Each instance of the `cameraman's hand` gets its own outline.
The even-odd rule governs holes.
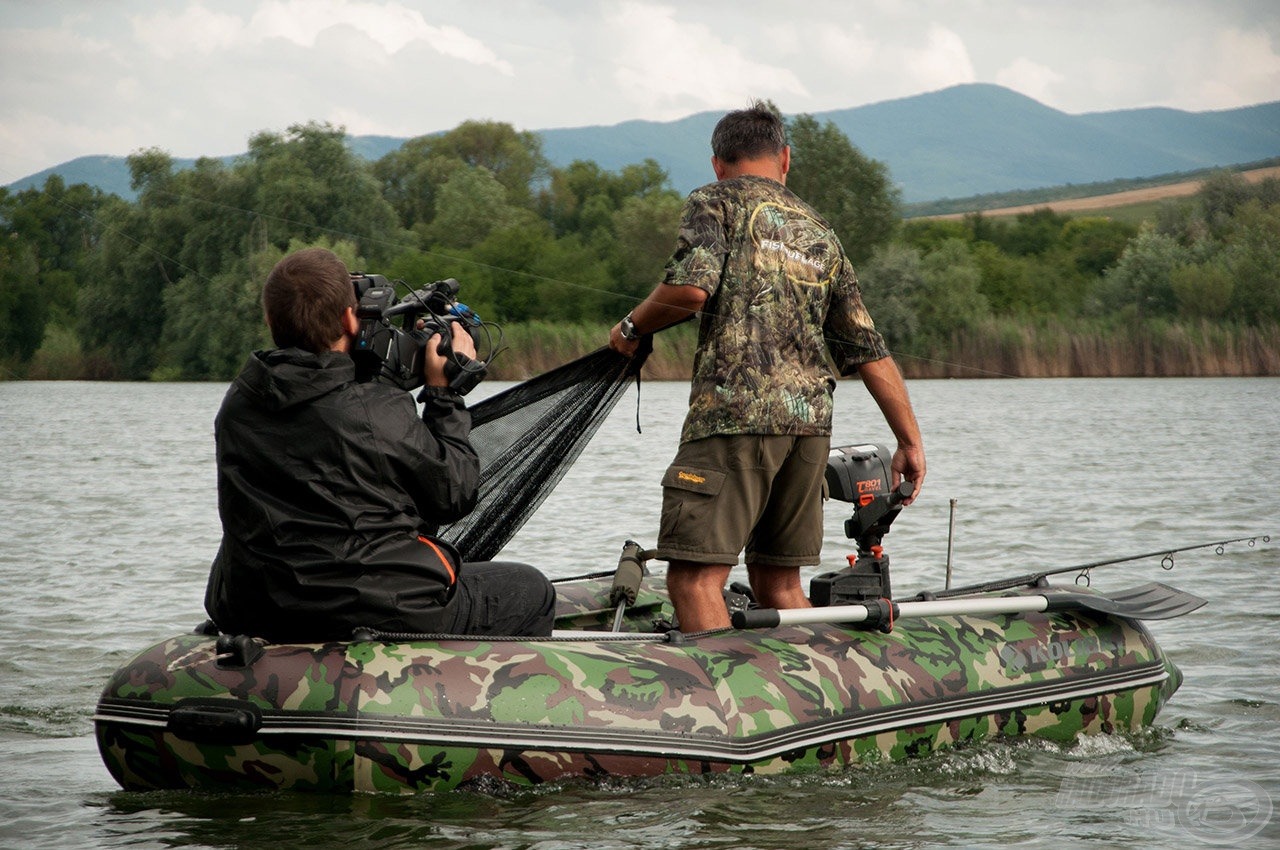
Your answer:
[[[424,353],[423,372],[426,385],[436,387],[447,387],[450,383],[446,373],[446,366],[458,355],[462,355],[471,360],[475,359],[476,353],[474,342],[470,335],[459,322],[450,322],[451,340],[444,345],[440,334],[433,335],[427,342]],[[445,353],[440,353],[441,347],[445,348]]]

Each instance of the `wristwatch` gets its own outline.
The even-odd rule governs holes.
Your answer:
[[[634,322],[630,313],[622,319],[619,325],[619,331],[622,337],[629,341],[638,340],[641,335],[636,329]]]

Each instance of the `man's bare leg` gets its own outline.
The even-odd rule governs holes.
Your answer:
[[[761,607],[778,609],[811,608],[812,605],[801,584],[799,567],[785,567],[748,565],[748,577],[757,602]]]
[[[679,627],[684,632],[694,632],[725,628],[731,625],[723,594],[723,589],[732,569],[732,565],[709,565],[677,560],[671,560],[667,574],[667,584],[675,609]]]

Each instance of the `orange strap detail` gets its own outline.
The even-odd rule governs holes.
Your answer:
[[[449,575],[450,585],[456,583],[456,575],[449,559],[445,553],[429,538],[423,535],[419,535],[418,540],[423,543],[431,547],[443,564]]]

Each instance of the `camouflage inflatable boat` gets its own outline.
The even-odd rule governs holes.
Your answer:
[[[560,583],[560,627],[572,634],[539,640],[371,640],[315,645],[261,645],[195,634],[168,639],[140,654],[111,677],[94,718],[101,753],[112,775],[125,789],[271,787],[325,791],[443,790],[490,777],[529,784],[568,778],[732,771],[767,773],[831,768],[871,757],[897,759],[964,742],[999,736],[1037,735],[1065,742],[1082,733],[1134,730],[1150,723],[1181,678],[1140,622],[1084,607],[1045,612],[904,617],[888,633],[832,624],[791,625],[672,638],[672,633],[602,632],[613,615],[607,578]],[[659,580],[653,579],[631,608],[622,627],[635,630],[671,613]]]
[[[861,555],[848,569],[818,577],[810,591],[819,608],[793,612],[761,611],[732,598],[736,629],[689,635],[665,628],[673,615],[662,578],[633,571],[638,588],[620,595],[613,574],[560,581],[557,633],[546,639],[484,639],[366,634],[344,643],[269,646],[249,636],[189,634],[164,641],[138,654],[109,679],[94,716],[101,755],[113,776],[126,789],[200,788],[207,789],[281,788],[328,792],[442,790],[495,779],[528,784],[573,778],[636,777],[673,773],[812,771],[847,765],[868,758],[897,759],[991,737],[1033,735],[1066,742],[1083,733],[1135,730],[1151,723],[1182,678],[1137,618],[1176,616],[1204,601],[1157,584],[1114,597],[1023,582],[993,592],[925,594],[909,602],[889,602],[887,559],[878,543],[895,510],[883,493],[862,503],[864,521],[852,520]]]

